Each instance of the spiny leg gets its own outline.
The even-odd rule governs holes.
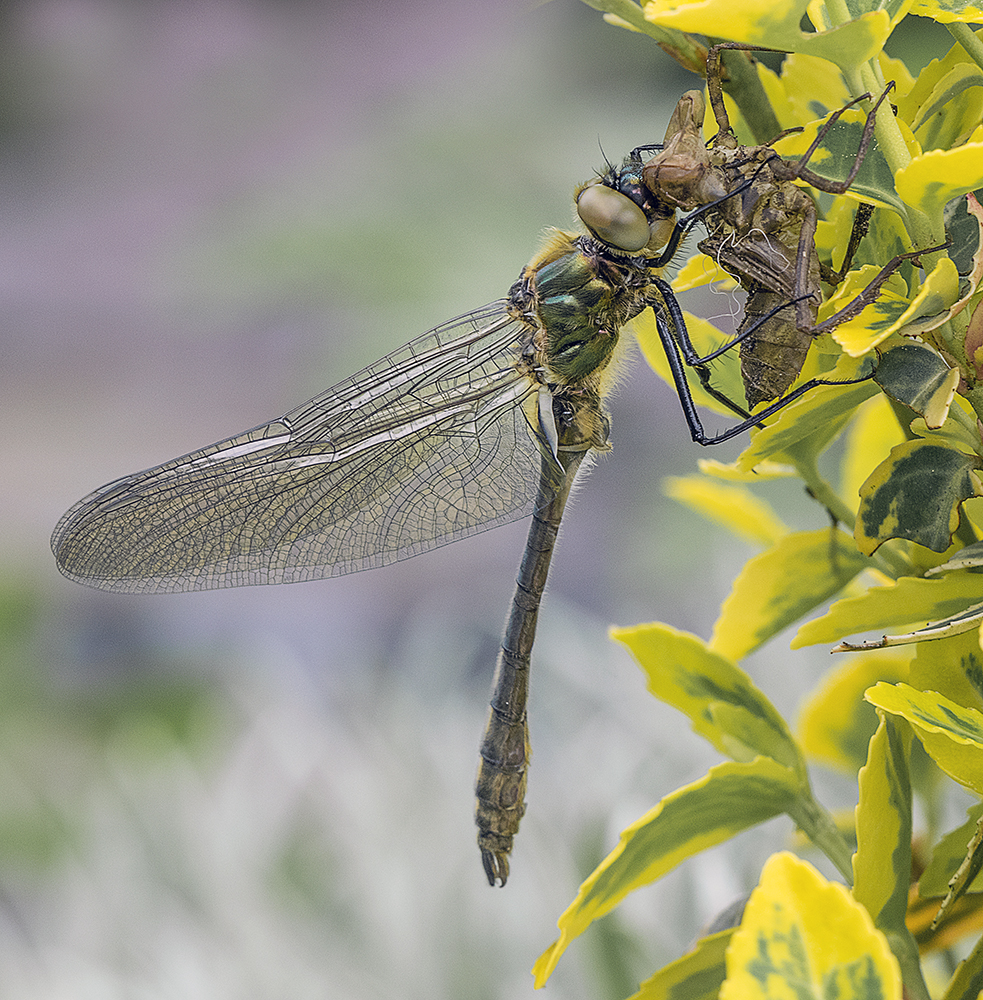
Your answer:
[[[858,315],[867,306],[876,301],[880,289],[889,276],[895,272],[905,260],[912,260],[918,262],[923,255],[939,252],[948,248],[951,244],[947,241],[943,244],[922,250],[916,250],[897,255],[889,261],[866,287],[849,303],[831,317],[813,327],[811,332],[816,336],[826,333]]]
[[[653,278],[653,285],[660,294],[652,299],[659,337],[666,354],[674,384],[693,440],[704,446],[722,443],[735,437],[751,427],[763,427],[762,422],[812,389],[824,385],[845,385],[859,384],[873,377],[874,369],[860,377],[841,380],[814,378],[802,384],[751,416],[709,383],[708,362],[728,351],[752,333],[755,327],[796,302],[784,303],[763,316],[756,325],[742,332],[725,344],[704,356],[699,355],[690,339],[682,312],[670,287],[663,279]],[[714,435],[707,434],[701,421],[685,375],[685,365],[694,368],[704,388],[709,394],[743,418],[738,424]],[[905,259],[917,260],[921,255],[945,249],[947,245],[898,255],[886,265],[865,290],[840,311],[815,328],[817,336],[837,326],[856,315],[867,305],[875,301],[880,287]]]
[[[825,193],[841,194],[848,190],[860,169],[871,144],[878,109],[893,88],[895,83],[890,82],[867,115],[863,132],[853,164],[846,178],[841,181],[834,181],[814,173],[805,166],[834,124],[852,106],[871,97],[870,93],[865,93],[832,113],[819,129],[816,138],[800,159],[794,164],[788,164],[779,157],[778,161],[789,168],[789,172],[783,171],[781,179],[801,179]],[[757,51],[783,53],[783,50],[734,42],[716,44],[710,49],[707,59],[707,85],[711,106],[721,132],[734,134],[724,103],[720,75],[720,50]]]
[[[867,306],[874,302],[882,285],[901,265],[905,260],[917,260],[923,255],[940,251],[949,247],[948,243],[936,247],[899,254],[886,264],[865,289],[838,312],[821,323],[807,328],[807,332],[816,337],[829,332],[860,313]],[[704,356],[698,356],[686,332],[679,333],[679,350],[686,364],[695,368],[703,366],[738,345],[752,335],[762,325],[785,309],[797,307],[803,299],[792,299],[777,306],[758,318],[756,322],[740,332],[727,342]],[[661,279],[655,279],[653,283],[657,285],[664,298],[676,301],[670,287]],[[764,411],[755,416],[760,419]],[[685,332],[685,324],[680,328]]]
[[[701,421],[685,375],[681,344],[689,340],[678,304],[670,291],[670,297],[665,300],[666,310],[655,307],[657,330],[667,358],[674,385],[693,439],[697,443],[706,446],[722,443],[735,437],[752,427],[763,427],[762,421],[780,410],[813,388],[822,385],[850,385],[866,381],[873,376],[873,371],[855,379],[841,380],[811,379],[755,414],[748,416],[737,424],[717,434],[707,434]],[[700,365],[692,365],[697,371],[703,384],[714,397],[734,409],[740,409],[723,394],[707,386]]]

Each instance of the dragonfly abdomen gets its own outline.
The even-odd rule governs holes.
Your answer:
[[[476,795],[475,820],[478,830],[478,844],[489,885],[505,884],[509,873],[508,856],[525,810],[526,770],[531,750],[526,715],[526,700],[532,643],[530,639],[525,654],[508,651],[504,643],[499,655],[489,718],[481,746],[475,791]],[[534,636],[536,610],[533,610],[531,628]],[[514,602],[510,623],[518,613]]]
[[[482,741],[476,785],[476,823],[479,829],[478,842],[486,874],[490,885],[505,884],[509,873],[508,856],[525,810],[526,770],[531,751],[526,713],[531,655],[534,643],[539,609],[569,487],[586,451],[563,454],[565,481],[551,501],[533,516],[496,667],[488,724]],[[548,459],[544,458],[544,485],[552,475]]]
[[[590,452],[607,448],[608,421],[597,398],[585,390],[558,391],[551,399],[552,417],[556,424],[555,451],[542,455],[539,493],[516,583],[516,587],[496,668],[489,720],[481,746],[476,786],[476,822],[483,865],[490,884],[505,884],[509,872],[508,855],[525,809],[526,772],[530,750],[526,711],[531,655],[535,639],[538,613],[565,504],[581,464]]]

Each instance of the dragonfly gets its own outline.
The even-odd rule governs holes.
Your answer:
[[[68,510],[55,527],[50,543],[60,571],[71,580],[107,591],[142,595],[324,579],[386,565],[531,514],[532,518],[494,678],[488,725],[480,747],[475,812],[482,863],[489,885],[506,885],[510,854],[525,807],[526,775],[530,749],[526,705],[537,616],[563,511],[575,477],[609,446],[610,420],[603,404],[626,346],[625,325],[651,307],[692,438],[703,446],[730,439],[779,409],[782,399],[752,416],[710,385],[709,368],[690,342],[680,308],[662,275],[686,235],[674,206],[656,196],[643,181],[642,146],[574,192],[583,234],[554,229],[504,297],[433,329],[277,419],[139,473],[122,477],[92,492]],[[686,367],[693,368],[708,391],[742,419],[717,435],[705,432],[687,382]]]

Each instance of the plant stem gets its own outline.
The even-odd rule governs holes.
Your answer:
[[[813,798],[810,791],[806,789],[798,799],[795,806],[789,812],[790,817],[817,848],[823,852],[841,874],[849,887],[853,886],[852,849],[837,827],[829,812]]]
[[[789,449],[788,454],[794,459],[796,471],[805,484],[811,496],[827,510],[833,518],[853,532],[855,528],[856,518],[853,510],[840,497],[829,483],[820,474],[811,453],[806,457],[797,453],[795,449]],[[884,573],[894,578],[909,574],[911,570],[910,564],[904,556],[891,550],[891,547],[882,546],[871,560],[872,564],[881,563]]]
[[[830,515],[853,532],[855,525],[855,513],[839,496],[833,488],[819,473],[814,463],[801,463],[796,461],[796,470],[805,483],[812,497],[829,511]]]
[[[953,22],[945,25],[945,26],[957,43],[961,45],[973,61],[983,69],[983,42],[965,23]]]
[[[931,1000],[931,996],[923,977],[917,946],[909,933],[904,935],[888,933],[887,938],[892,951],[898,961],[904,986],[905,996],[909,1000]]]

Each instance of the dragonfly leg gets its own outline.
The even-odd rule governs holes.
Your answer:
[[[813,328],[811,332],[816,336],[831,330],[859,314],[868,305],[876,301],[880,288],[890,275],[899,268],[904,261],[909,260],[919,261],[921,256],[942,251],[948,248],[951,244],[947,242],[938,246],[920,250],[911,251],[897,255],[889,261],[866,287],[842,309]]]
[[[765,322],[783,310],[797,305],[799,298],[783,302],[757,318],[754,323],[749,325],[719,347],[702,356],[698,354],[689,336],[683,315],[671,287],[663,279],[653,278],[652,284],[660,294],[652,297],[657,317],[661,308],[669,322],[665,336],[670,337],[682,362],[697,370],[702,383],[709,393],[743,417],[750,416],[723,394],[718,394],[705,380],[709,373],[707,364],[740,344],[750,336]],[[802,297],[808,299],[810,294]]]
[[[807,381],[753,415],[747,414],[722,393],[713,390],[706,382],[710,371],[697,355],[697,363],[690,364],[681,345],[688,344],[688,351],[696,355],[685,329],[685,323],[676,301],[670,290],[665,286],[662,300],[653,303],[659,336],[667,357],[674,385],[693,439],[696,443],[707,446],[726,442],[753,427],[764,427],[762,422],[813,388],[824,385],[849,385],[862,383],[874,377],[874,369],[855,379],[834,380],[817,378]],[[716,398],[744,417],[739,423],[717,434],[708,434],[702,424],[685,375],[687,364],[696,370],[704,387]],[[743,338],[737,338],[707,357],[715,357]],[[790,304],[786,303],[772,311],[777,312]]]
[[[703,446],[722,442],[740,433],[749,426],[759,425],[757,417],[752,417],[741,407],[710,385],[710,370],[696,352],[689,338],[684,318],[674,295],[668,285],[660,279],[656,279],[654,285],[661,294],[658,298],[653,297],[652,305],[656,318],[656,327],[668,361],[675,388],[693,440]],[[720,435],[708,435],[703,426],[685,375],[685,365],[692,367],[697,373],[704,388],[715,398],[744,418],[736,429],[729,429]]]
[[[870,98],[871,94],[866,94],[852,101],[832,114],[818,131],[816,138],[800,159],[794,164],[789,164],[790,170],[781,172],[789,179],[797,178],[805,181],[819,190],[833,194],[842,194],[849,189],[861,167],[871,144],[878,110],[894,86],[894,82],[890,81],[887,85],[868,114],[855,158],[847,177],[840,181],[836,181],[820,176],[807,168],[807,163],[835,122],[852,106],[860,101]]]

